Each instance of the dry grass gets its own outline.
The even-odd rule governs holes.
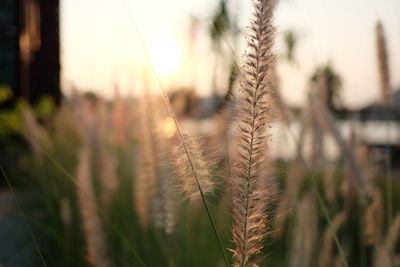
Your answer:
[[[246,57],[246,66],[244,71],[246,75],[241,90],[244,98],[239,98],[240,103],[237,121],[238,129],[237,144],[234,167],[231,180],[232,196],[232,212],[233,220],[232,233],[235,246],[233,250],[234,266],[256,266],[253,256],[260,253],[267,230],[267,217],[266,210],[270,193],[264,181],[267,177],[267,147],[268,108],[266,99],[269,88],[267,77],[271,62],[274,31],[272,24],[273,6],[273,1],[261,0],[254,2],[254,18],[250,25],[251,32],[248,38],[248,51]]]
[[[355,144],[348,140],[340,129],[333,111],[326,102],[329,81],[322,75],[316,78],[309,93],[309,102],[297,112],[287,106],[280,92],[279,57],[275,58],[272,51],[275,35],[273,24],[274,0],[254,0],[254,14],[250,24],[239,92],[234,91],[235,99],[208,118],[213,132],[201,135],[187,134],[185,125],[201,125],[202,120],[194,117],[194,107],[187,115],[182,107],[197,106],[195,99],[176,101],[181,109],[177,116],[163,87],[161,95],[155,94],[149,85],[143,86],[144,95],[136,98],[123,98],[116,87],[112,102],[77,93],[67,99],[52,118],[39,123],[32,110],[26,109],[22,113],[24,136],[32,153],[21,158],[22,175],[35,182],[35,200],[39,211],[32,216],[31,222],[45,221],[43,228],[38,227],[45,243],[43,247],[45,259],[57,260],[57,266],[190,266],[194,267],[215,266],[253,267],[310,266],[395,266],[399,260],[400,207],[399,190],[393,185],[394,211],[397,216],[392,221],[385,219],[389,209],[383,204],[388,191],[382,184],[382,170],[357,131],[353,132]],[[382,102],[388,103],[390,77],[388,67],[388,58],[382,26],[378,24],[376,33]],[[281,159],[270,152],[275,139],[270,136],[272,121],[285,125],[279,135],[288,131],[296,146],[290,159]],[[324,148],[329,137],[333,139],[335,148],[341,152],[338,158],[330,158]],[[298,133],[290,132],[295,123],[300,124]],[[235,117],[230,114],[232,105],[236,111]],[[285,142],[278,149],[287,150]],[[234,242],[229,250],[229,242]]]

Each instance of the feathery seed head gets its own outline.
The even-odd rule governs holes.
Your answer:
[[[272,14],[275,1],[267,0],[254,0],[255,13],[249,29],[252,32],[248,35],[247,42],[249,49],[247,53],[244,69],[245,76],[241,85],[242,98],[240,102],[240,109],[238,115],[238,134],[234,168],[231,180],[233,224],[232,231],[235,246],[233,250],[234,266],[246,267],[251,266],[257,266],[252,256],[259,253],[263,247],[263,240],[266,234],[267,217],[266,213],[269,192],[266,181],[267,175],[267,143],[268,135],[267,131],[268,115],[268,110],[266,97],[269,90],[269,85],[266,78],[269,70],[272,54],[271,50],[273,43],[274,29],[272,25]]]
[[[388,54],[385,35],[382,23],[379,20],[376,25],[376,42],[377,56],[379,76],[380,85],[381,93],[381,101],[386,104],[390,104],[390,76],[388,58]]]
[[[174,167],[174,171],[176,175],[176,182],[177,186],[180,190],[184,194],[186,198],[191,199],[198,199],[200,196],[200,192],[196,180],[193,176],[193,172],[191,164],[189,163],[182,144],[181,144],[172,150],[172,158]],[[209,194],[213,192],[215,187],[215,184],[209,172],[209,168],[207,163],[202,153],[198,140],[192,136],[184,135],[183,137],[185,141],[186,145],[191,156],[192,162],[196,172],[199,184],[204,194]]]
[[[79,204],[83,227],[85,234],[87,250],[87,259],[88,263],[94,266],[98,266],[105,267],[110,266],[106,251],[106,246],[104,234],[102,227],[101,219],[98,214],[95,201],[93,184],[92,184],[90,164],[91,159],[90,155],[90,151],[86,146],[80,151],[79,160],[79,164],[77,170],[76,178],[78,186],[78,202]]]

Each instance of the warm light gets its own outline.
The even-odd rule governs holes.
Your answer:
[[[164,135],[165,137],[170,138],[174,135],[176,131],[176,127],[173,119],[169,117],[167,118],[161,122],[160,126],[160,130]]]
[[[150,46],[150,54],[153,65],[159,76],[164,77],[169,77],[177,72],[180,64],[181,58],[181,52],[177,44],[176,44],[170,40],[166,39],[167,40],[161,40],[154,43]]]

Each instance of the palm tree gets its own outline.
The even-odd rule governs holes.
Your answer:
[[[236,61],[235,51],[233,51],[236,46],[236,38],[239,32],[240,32],[235,22],[236,21],[229,12],[227,6],[227,0],[220,0],[219,4],[216,10],[211,19],[209,30],[209,35],[211,39],[212,43],[212,47],[216,55],[214,68],[213,79],[213,87],[214,95],[218,94],[218,87],[216,82],[217,80],[217,71],[219,63],[225,59],[222,43],[229,43],[228,39],[232,39],[234,42],[228,57],[228,60],[230,60],[230,71],[229,76],[228,87],[223,99],[217,106],[219,109],[225,103],[231,99],[234,84],[236,80],[236,75],[238,68]]]
[[[316,83],[319,79],[323,80],[326,88],[324,88],[325,92],[322,94],[323,100],[325,104],[328,109],[335,113],[344,107],[340,98],[340,93],[342,85],[342,80],[340,76],[334,69],[331,65],[331,63],[327,63],[326,65],[323,65],[317,68],[311,77],[310,80],[311,83]]]
[[[295,56],[295,50],[297,46],[298,42],[298,34],[292,29],[288,29],[290,30],[286,30],[283,34],[283,40],[285,45],[286,51],[285,55],[284,56],[287,62],[293,64],[297,64]]]

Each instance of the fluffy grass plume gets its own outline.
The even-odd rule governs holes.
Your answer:
[[[95,202],[94,194],[94,190],[91,179],[90,162],[90,149],[84,148],[80,151],[79,158],[79,163],[76,176],[78,187],[78,201],[86,240],[87,256],[86,258],[89,265],[95,266],[106,267],[110,265],[106,252],[106,246],[104,234],[101,223],[101,219],[98,215]]]
[[[382,23],[379,20],[376,24],[376,40],[377,58],[378,68],[380,87],[381,97],[381,101],[386,104],[389,104],[390,100],[390,78],[388,58],[388,54],[386,44],[386,40]]]
[[[109,149],[101,145],[98,149],[98,155],[96,161],[98,169],[98,173],[102,188],[102,192],[101,197],[103,206],[109,208],[112,197],[117,191],[118,187],[118,182],[117,169],[118,165],[117,160],[113,152]]]
[[[307,193],[300,201],[296,214],[295,223],[293,231],[293,241],[291,242],[290,261],[289,267],[304,267],[315,266],[316,260],[316,253],[318,238],[318,215],[317,213],[318,209],[315,198],[311,193]]]
[[[200,198],[200,193],[195,179],[192,178],[193,174],[182,144],[174,148],[172,152],[172,157],[174,168],[176,175],[176,183],[179,191],[183,193],[186,198],[192,200]],[[198,176],[198,180],[202,189],[204,194],[209,194],[213,192],[215,187],[215,184],[209,172],[209,168],[207,162],[204,157],[198,141],[195,137],[187,135],[183,136],[187,145],[189,152],[192,157],[193,164],[196,170]]]
[[[140,100],[140,124],[138,128],[140,130],[139,139],[141,141],[139,150],[140,152],[139,163],[136,172],[136,178],[134,182],[134,188],[135,206],[141,225],[144,226],[148,225],[154,191],[154,186],[156,178],[156,170],[154,154],[156,153],[152,138],[156,138],[155,135],[153,116],[149,116],[148,109],[149,102],[150,100],[147,94],[141,102]]]
[[[307,108],[308,116],[307,125],[309,129],[310,133],[310,138],[311,140],[308,164],[314,169],[321,170],[324,164],[325,159],[324,150],[324,137],[325,133],[323,127],[319,124],[316,112],[311,108]]]
[[[270,64],[272,54],[271,50],[273,43],[274,29],[272,25],[272,20],[274,1],[268,0],[255,0],[253,17],[250,27],[251,31],[248,37],[248,50],[243,73],[246,73],[241,85],[242,99],[240,99],[240,109],[238,115],[238,132],[235,162],[231,179],[233,224],[232,228],[233,240],[235,247],[233,251],[234,266],[240,267],[251,266],[257,266],[253,256],[259,253],[264,245],[263,241],[267,231],[267,217],[266,213],[269,191],[265,181],[267,170],[267,121],[268,109],[266,101],[269,85],[266,79]]]
[[[124,101],[121,96],[119,90],[118,86],[116,84],[114,91],[114,99],[112,109],[112,124],[114,128],[114,134],[115,142],[118,144],[126,144],[127,140],[126,129],[126,110]]]
[[[152,216],[154,222],[154,226],[162,230],[165,234],[169,234],[173,233],[175,227],[176,221],[176,208],[174,194],[173,196],[172,184],[168,176],[164,174],[168,171],[165,169],[157,168],[154,194]]]
[[[164,152],[168,150],[168,140],[165,134],[163,127],[160,127],[160,122],[165,120],[164,111],[159,104],[162,101],[156,96],[152,96],[146,93],[144,97],[144,102],[147,108],[146,112],[148,121],[147,123],[149,138],[143,141],[149,142],[149,146],[144,146],[145,149],[149,148],[153,162],[154,174],[154,181],[148,181],[147,187],[152,195],[150,195],[151,207],[151,213],[154,225],[166,233],[171,234],[174,228],[176,215],[175,198],[173,194],[171,178],[168,174],[169,172],[168,165],[168,161]]]

